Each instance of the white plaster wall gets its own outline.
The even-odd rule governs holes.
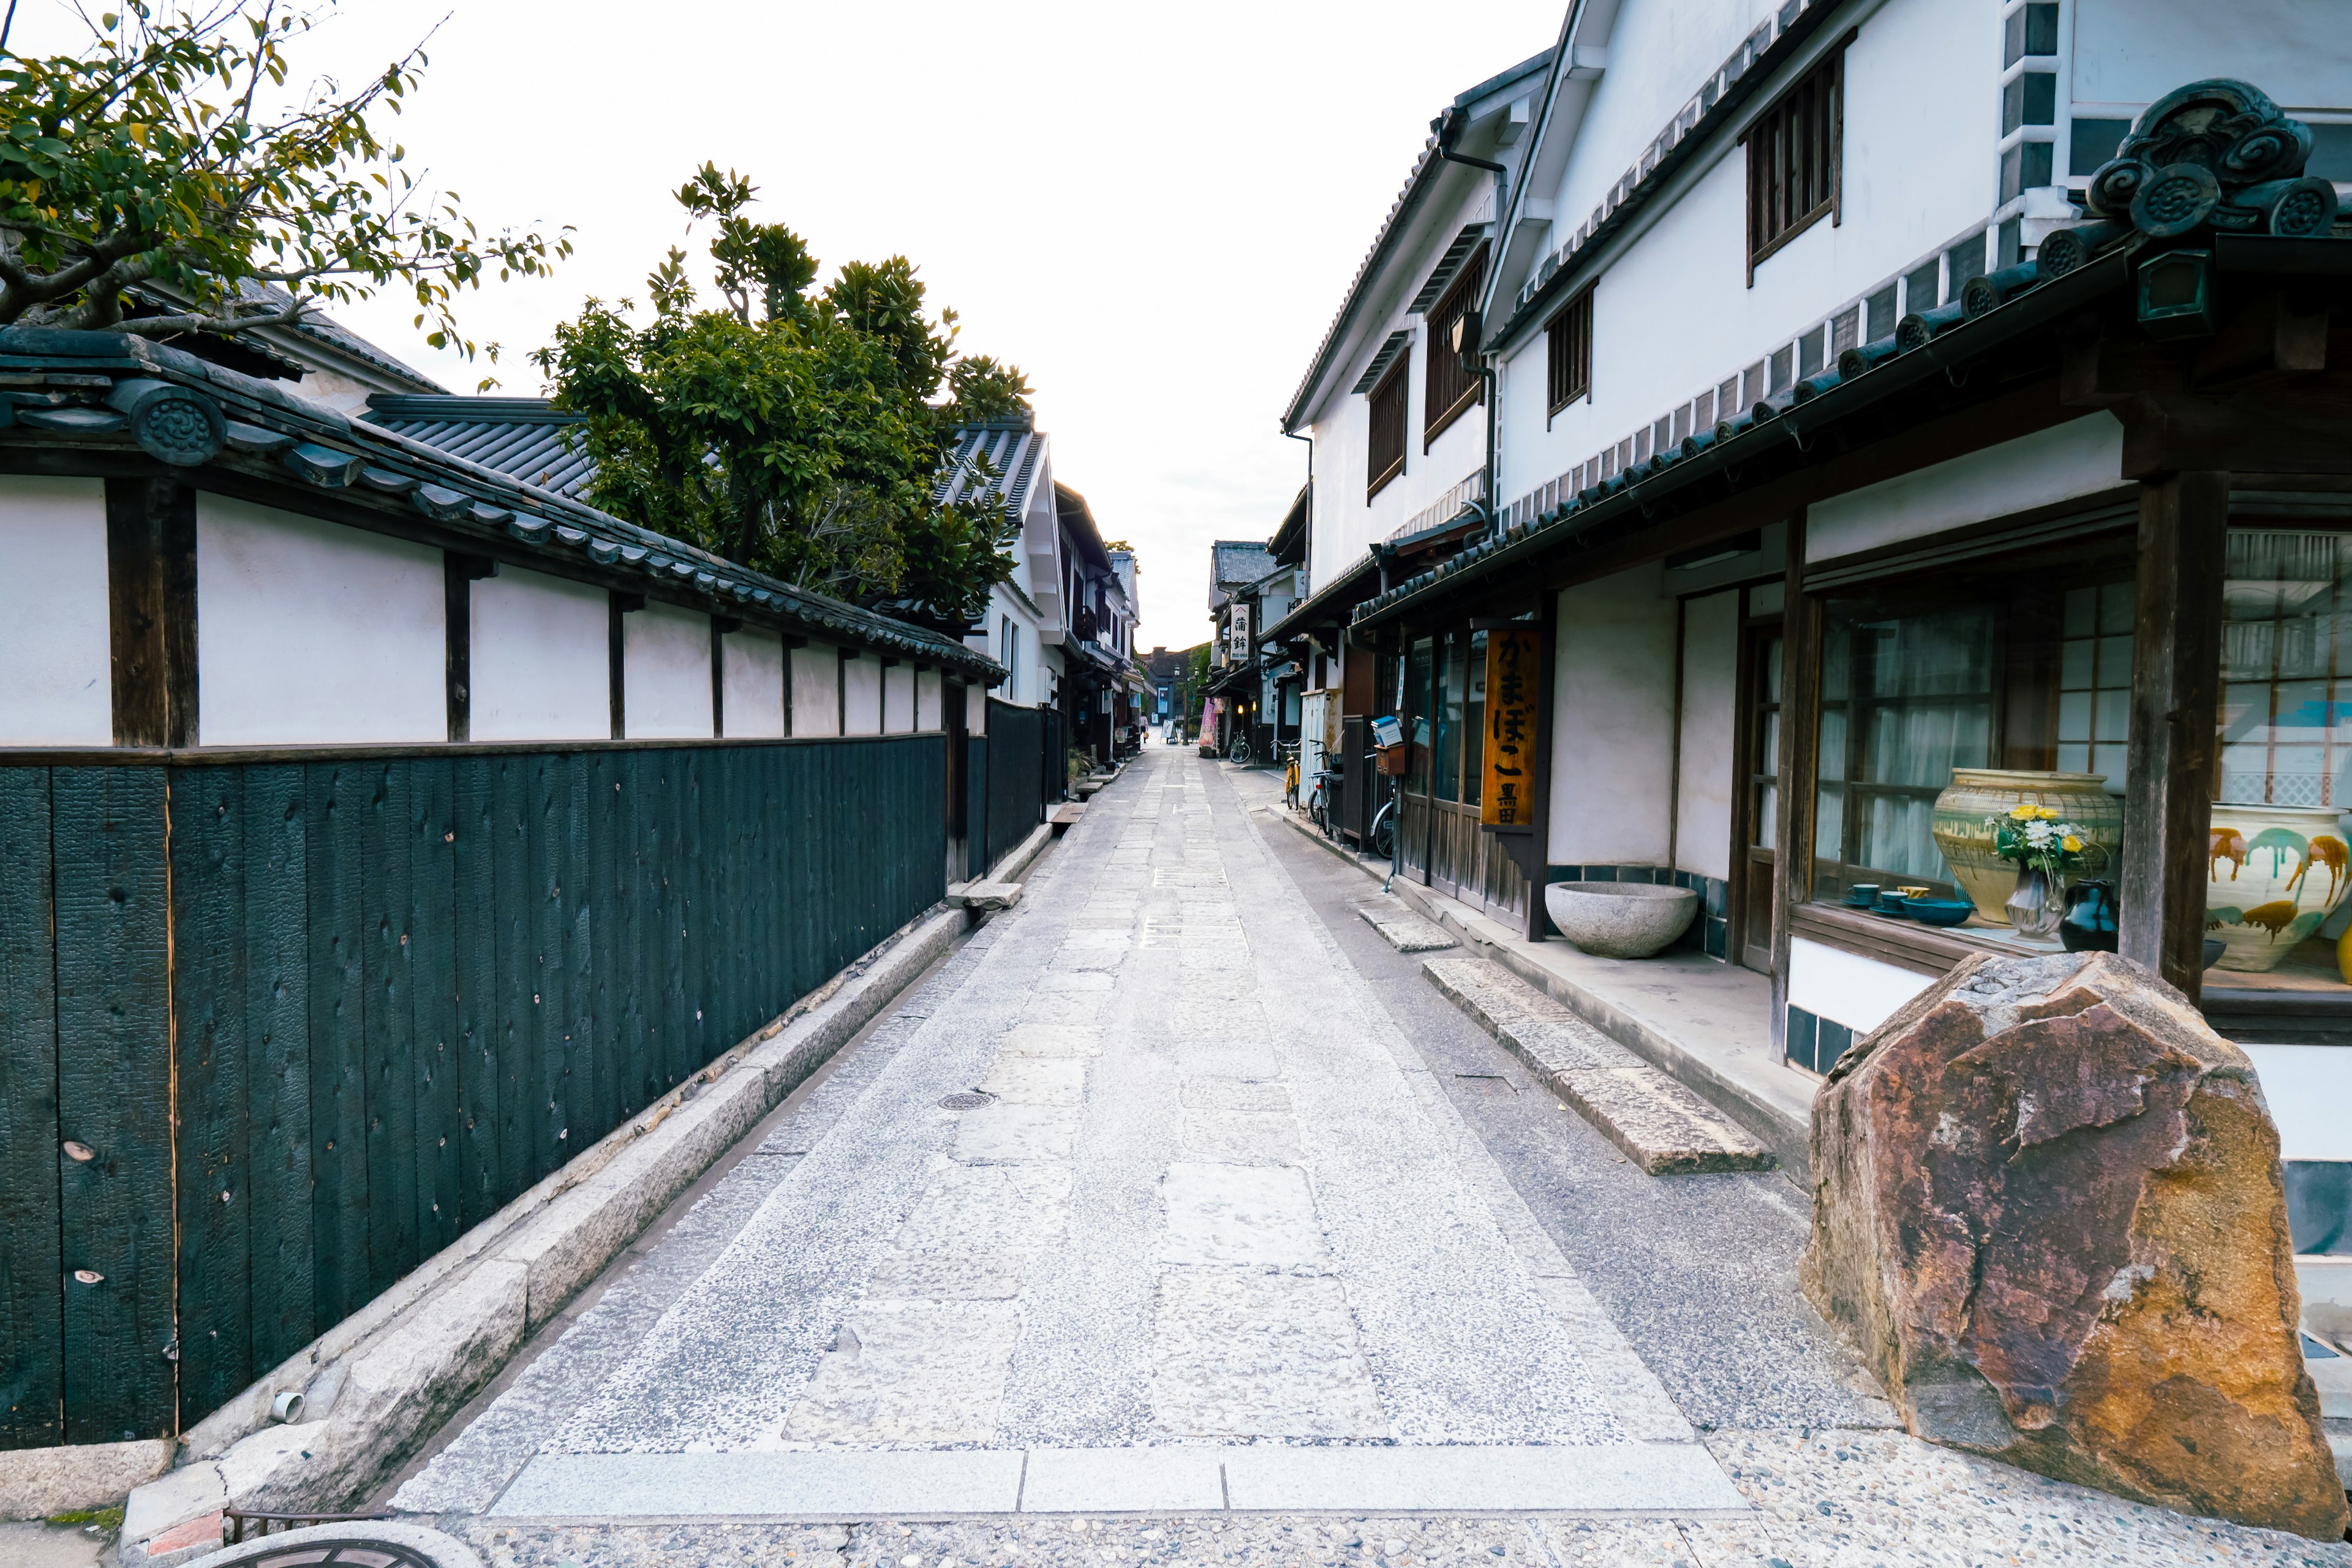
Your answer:
[[[841,669],[846,719],[845,732],[853,735],[882,734],[882,668],[876,658],[862,656],[845,659]]]
[[[1561,592],[1556,666],[1549,860],[1554,863],[1665,864],[1669,852],[1674,696],[1675,603],[1660,594],[1660,567],[1652,563]]]
[[[1679,868],[1727,879],[1731,863],[1731,827],[1737,762],[1734,746],[1739,594],[1733,591],[1685,601],[1677,780],[1675,858]]]
[[[776,738],[785,736],[783,647],[780,635],[772,632],[748,627],[727,635],[721,640],[723,665],[723,707],[721,720],[726,736],[743,738]]]
[[[103,480],[91,479],[0,476],[0,744],[107,746],[112,742],[110,609]]]
[[[498,574],[469,585],[469,738],[476,741],[610,739],[609,594],[602,588],[502,564]]]
[[[2256,1068],[2267,1104],[2281,1133],[2281,1159],[2352,1161],[2352,1117],[2345,1111],[2352,1103],[2352,1051],[2332,1047],[2259,1045],[2242,1046]]]
[[[909,733],[915,730],[915,673],[911,666],[902,663],[883,669],[883,729],[885,733]]]
[[[2123,426],[2114,415],[2103,410],[2056,426],[1813,503],[1808,508],[1805,543],[1807,561],[1819,562],[2115,488],[2121,483]]]
[[[2284,108],[2352,108],[2352,19],[2340,0],[2234,0],[2223,6],[2204,0],[2074,0],[2074,98],[2119,106],[2144,107],[2176,88],[2203,78],[2230,77],[2250,81]]]
[[[842,731],[839,701],[839,651],[832,646],[813,644],[789,651],[792,689],[792,733],[798,737],[839,735]]]
[[[1592,395],[1548,421],[1541,331],[1514,345],[1506,365],[1498,499],[1506,505],[1783,346],[1796,334],[1992,214],[1997,187],[2000,23],[1995,8],[1931,0],[1891,0],[1865,19],[1847,52],[1840,220],[1822,219],[1758,267],[1751,288],[1746,263],[1746,150],[1734,142],[1709,151],[1691,184],[1601,275],[1595,289]],[[1575,230],[1633,159],[1767,7],[1748,1],[1724,9],[1749,18],[1691,54],[1692,66],[1668,96],[1620,88],[1655,63],[1654,55],[1614,44],[1580,145],[1571,156],[1550,246]],[[1618,25],[1618,37],[1645,37],[1654,25],[1716,29],[1708,6],[1633,6]]]
[[[916,685],[916,713],[915,727],[921,731],[935,731],[943,729],[942,710],[942,672],[935,668],[926,668],[918,672]]]
[[[625,729],[628,739],[709,738],[713,734],[710,623],[708,615],[657,602],[649,602],[644,608],[623,616]]]
[[[990,695],[988,689],[977,683],[966,686],[966,726],[968,734],[986,734],[987,700]]]
[[[1846,1026],[1860,1036],[1874,1028],[1914,996],[1936,982],[1933,978],[1859,954],[1795,936],[1790,941],[1789,1004]]]
[[[197,500],[198,714],[202,742],[215,745],[446,741],[447,735],[446,604],[442,552],[436,549],[200,491]]]

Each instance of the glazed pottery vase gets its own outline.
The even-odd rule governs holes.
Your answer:
[[[2038,868],[2026,867],[2017,870],[2013,886],[2003,906],[2009,923],[2023,936],[2045,938],[2057,930],[2064,911],[2061,896],[2049,875]]]
[[[2222,940],[2226,950],[2216,967],[2224,971],[2267,972],[2282,963],[2297,943],[2315,933],[2352,889],[2352,871],[2342,813],[2338,810],[2216,802],[2211,809],[2206,909],[2206,934]]]
[[[1994,854],[1995,831],[1985,818],[2004,816],[2021,805],[2050,807],[2080,830],[2086,847],[2077,869],[2093,878],[2111,872],[2116,866],[2122,834],[2122,802],[2104,790],[2105,774],[2053,772],[1955,769],[1951,784],[1939,795],[1933,809],[1931,834],[1958,887],[1984,920],[2009,924],[2005,904],[2017,881],[2018,866]]]

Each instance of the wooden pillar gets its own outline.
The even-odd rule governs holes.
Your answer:
[[[643,595],[613,590],[609,595],[608,635],[608,694],[611,740],[619,741],[626,739],[625,694],[625,615],[644,609],[646,601]]]
[[[1529,886],[1523,935],[1530,942],[1542,941],[1548,924],[1543,893],[1548,883],[1552,758],[1557,721],[1555,704],[1559,592],[1546,589],[1538,601],[1538,710],[1540,720],[1531,783],[1533,827],[1530,852],[1521,868]]]
[[[2221,631],[2230,476],[2208,469],[2160,476],[2141,482],[2125,839],[2120,877],[2120,952],[2159,973],[2194,1002],[2200,997],[2211,793],[2216,758]]]
[[[1779,779],[1771,907],[1773,912],[1770,1030],[1776,1058],[1785,1055],[1792,910],[1810,899],[1812,865],[1813,792],[1819,714],[1820,605],[1804,593],[1806,517],[1801,509],[1790,520],[1785,573],[1780,742],[1777,761]]]
[[[486,557],[453,551],[445,552],[445,644],[446,739],[455,743],[470,739],[470,584],[497,574],[497,563]]]
[[[184,747],[198,744],[194,492],[171,476],[111,479],[105,480],[113,740],[116,745]]]

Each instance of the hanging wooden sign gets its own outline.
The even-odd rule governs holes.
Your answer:
[[[1481,827],[1496,830],[1532,830],[1535,821],[1534,781],[1541,727],[1539,710],[1540,628],[1531,624],[1522,626],[1491,627],[1486,631],[1485,776],[1481,798]]]

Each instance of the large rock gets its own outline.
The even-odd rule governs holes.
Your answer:
[[[2274,1129],[2249,1061],[2158,977],[2111,953],[1972,959],[1906,1005],[1838,1065],[1813,1106],[1814,1211],[1802,1282],[1818,1308],[1853,1335],[1916,1436],[2137,1500],[2329,1541],[2343,1537],[2347,1511],[2295,1335],[2298,1306]]]

